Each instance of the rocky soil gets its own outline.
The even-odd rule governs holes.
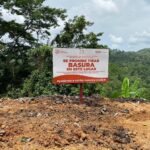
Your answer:
[[[79,97],[56,96],[50,97],[43,96],[35,98],[21,98],[13,100],[12,99],[4,98],[0,99],[0,150],[150,150],[150,103],[145,102],[142,100],[124,100],[122,99],[114,100],[98,98],[100,97],[96,95],[94,96],[85,98],[85,103],[82,105],[79,104]]]

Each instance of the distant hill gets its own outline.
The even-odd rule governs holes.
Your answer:
[[[138,79],[142,82],[140,82],[140,87],[144,87],[146,90],[144,97],[148,99],[150,99],[150,60],[150,48],[145,48],[147,49],[143,49],[136,52],[128,52],[117,50],[111,50],[110,53],[110,79],[112,79],[114,85],[113,90],[117,89],[118,91],[119,89],[122,81],[124,77],[128,77],[131,81]],[[117,84],[119,85],[116,85]]]
[[[145,53],[143,54],[148,53],[150,54],[150,48],[144,48],[146,49],[142,49],[137,52],[140,53]]]

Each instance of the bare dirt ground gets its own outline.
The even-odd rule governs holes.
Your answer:
[[[0,150],[150,150],[150,103],[129,102],[125,102],[113,101],[108,99],[94,98],[86,98],[84,105],[78,105],[78,98],[66,98],[59,96],[55,97],[43,97],[32,99],[20,99],[16,100],[6,99],[0,99]]]

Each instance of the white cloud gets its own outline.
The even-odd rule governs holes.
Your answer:
[[[93,4],[100,9],[99,10],[99,11],[104,10],[102,11],[111,12],[118,12],[119,9],[116,3],[112,0],[92,0]]]
[[[145,30],[141,32],[137,32],[133,35],[129,37],[129,43],[132,44],[142,44],[140,43],[149,44],[150,42],[150,31],[147,31]]]
[[[71,11],[72,16],[74,16],[78,14],[78,15],[82,15],[86,16],[87,19],[92,20],[95,18],[97,19],[97,17],[104,17],[104,15],[109,16],[114,15],[112,14],[117,14],[119,11],[119,3],[117,3],[113,0],[90,0],[86,1],[84,0],[84,2],[80,5],[76,5],[68,9],[70,14]]]
[[[111,42],[110,46],[111,45],[110,47],[114,49],[115,49],[118,48],[116,49],[120,48],[120,47],[124,40],[123,39],[121,36],[118,36],[111,34],[109,36]]]
[[[14,14],[12,15],[8,10],[1,8],[2,15],[2,19],[3,18],[7,21],[17,20],[15,21],[18,23],[23,23],[25,19],[24,18],[23,16]]]
[[[116,49],[120,48],[118,44],[112,44],[111,47],[112,49]]]
[[[112,34],[109,35],[109,36],[112,43],[115,44],[121,44],[123,42],[123,38],[119,36],[116,36]]]

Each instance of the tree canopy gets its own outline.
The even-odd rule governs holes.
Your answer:
[[[103,34],[102,32],[95,34],[94,32],[86,33],[87,28],[93,25],[93,23],[86,20],[84,16],[75,16],[74,18],[69,20],[70,21],[65,22],[65,24],[64,28],[55,38],[52,42],[52,44],[58,47],[62,47],[83,48],[101,48],[105,46],[99,44],[100,38]]]
[[[43,5],[44,0],[29,0],[31,1],[23,0],[5,0],[7,1],[2,0],[0,4],[0,8],[2,9],[6,9],[12,15],[22,16],[24,21],[19,23],[14,19],[9,21],[2,17],[2,13],[1,12],[0,25],[0,29],[1,27],[0,34],[0,40],[1,44],[6,45],[6,46],[11,48],[11,51],[15,51],[19,48],[24,49],[22,50],[33,47],[40,43],[40,39],[44,39],[47,40],[51,33],[50,30],[51,28],[55,28],[59,26],[58,19],[64,20],[66,16],[65,13],[66,12],[64,9],[60,9],[52,8]],[[10,40],[7,40],[6,43],[3,39],[5,35]]]

